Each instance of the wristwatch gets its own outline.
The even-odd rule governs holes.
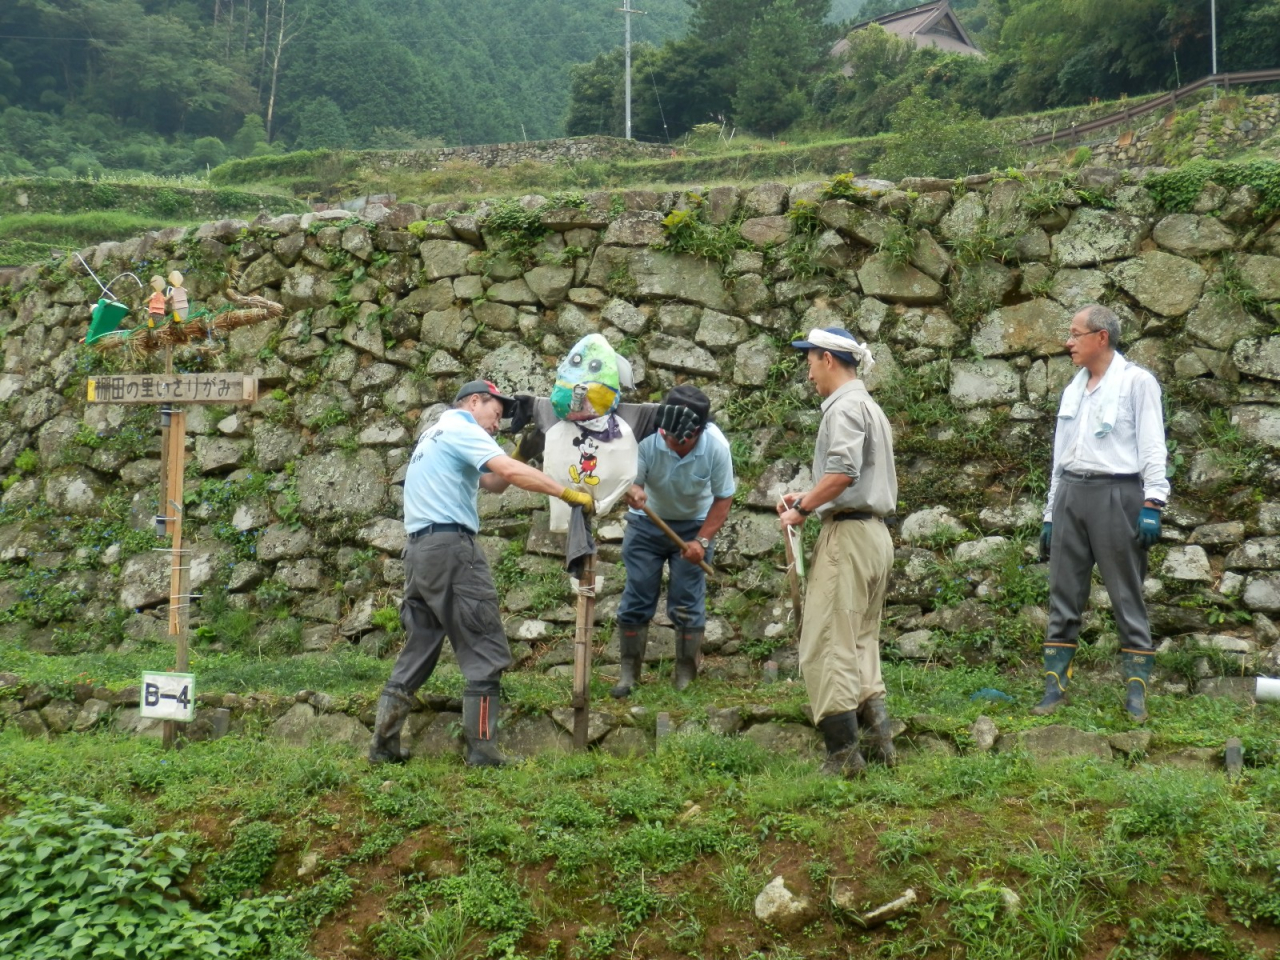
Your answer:
[[[703,547],[704,551],[709,550],[711,545],[711,541],[704,537],[697,537],[696,541]]]
[[[812,511],[803,507],[802,499],[798,499],[792,503],[792,508],[803,517],[807,517],[811,515]]]

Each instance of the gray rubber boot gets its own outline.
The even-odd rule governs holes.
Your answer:
[[[865,702],[857,713],[862,727],[861,739],[866,748],[866,757],[890,767],[897,766],[898,759],[892,735],[890,717],[883,697],[877,697]]]
[[[370,764],[393,763],[406,763],[410,755],[401,747],[400,736],[404,724],[414,705],[414,698],[401,687],[388,684],[384,689],[378,701],[373,733],[368,756]]]
[[[1124,676],[1126,683],[1126,710],[1135,722],[1140,724],[1146,722],[1149,716],[1146,705],[1146,695],[1154,659],[1154,653],[1147,651],[1122,650],[1122,663]]]
[[[701,660],[701,645],[706,631],[701,628],[688,629],[680,628],[676,640],[676,658],[673,685],[677,691],[684,691],[697,677]]]
[[[499,714],[499,685],[495,683],[491,685],[468,687],[463,693],[463,726],[466,743],[466,763],[470,766],[501,766],[518,760],[518,758],[509,758],[499,751],[496,743]]]
[[[1071,662],[1077,650],[1077,644],[1053,643],[1046,643],[1043,648],[1046,680],[1044,695],[1040,703],[1030,709],[1031,714],[1037,716],[1051,715],[1062,705],[1067,702],[1067,689],[1072,676]]]
[[[866,771],[866,762],[858,748],[859,735],[856,711],[846,712],[825,717],[817,725],[823,736],[828,755],[821,768],[824,774],[852,779],[862,776]]]
[[[626,698],[639,682],[642,670],[644,656],[646,651],[649,624],[619,624],[620,660],[620,680],[610,691],[610,695],[615,698]]]

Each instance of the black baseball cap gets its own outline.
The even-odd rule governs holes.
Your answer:
[[[699,389],[691,385],[685,384],[674,387],[666,396],[663,403],[670,405],[678,405],[688,408],[697,415],[699,422],[699,427],[712,420],[711,403],[708,397]]]
[[[468,396],[478,394],[489,395],[499,400],[502,404],[505,415],[509,415],[515,402],[513,398],[502,394],[493,382],[485,380],[473,380],[463,385],[455,396],[454,403],[456,404]]]

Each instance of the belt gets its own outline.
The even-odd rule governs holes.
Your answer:
[[[1064,470],[1062,475],[1067,479],[1076,480],[1134,481],[1141,480],[1141,475],[1137,473],[1122,474],[1084,471]]]
[[[412,541],[426,535],[437,533],[464,533],[475,537],[475,532],[468,527],[457,523],[434,523],[425,526],[408,534],[408,539]]]
[[[830,519],[834,521],[863,520],[884,520],[870,511],[841,511],[831,514]]]

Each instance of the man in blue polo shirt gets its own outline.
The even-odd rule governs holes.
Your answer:
[[[626,697],[638,681],[647,644],[648,627],[656,609],[664,566],[670,565],[667,612],[677,630],[674,687],[682,691],[696,678],[705,628],[705,574],[697,564],[712,557],[712,541],[728,516],[735,487],[729,443],[711,420],[710,400],[696,387],[681,384],[668,393],[663,404],[683,406],[693,413],[696,429],[681,438],[662,429],[639,444],[637,477],[626,498],[631,508],[622,550],[627,577],[618,615],[620,634],[620,681],[610,692],[616,698]],[[681,551],[643,511],[646,504],[687,543]]]
[[[495,745],[501,675],[513,662],[500,618],[497,593],[487,561],[475,541],[480,527],[477,505],[478,490],[500,493],[511,484],[529,491],[548,494],[590,512],[593,506],[591,495],[567,488],[542,472],[506,455],[494,440],[502,418],[509,415],[515,402],[486,380],[467,382],[456,395],[454,405],[421,435],[409,463],[404,486],[404,517],[408,542],[404,553],[405,585],[400,617],[408,638],[379,699],[369,758],[372,763],[406,761],[399,736],[414,702],[413,693],[430,677],[447,634],[467,683],[462,700],[467,764],[492,767],[507,762]]]

